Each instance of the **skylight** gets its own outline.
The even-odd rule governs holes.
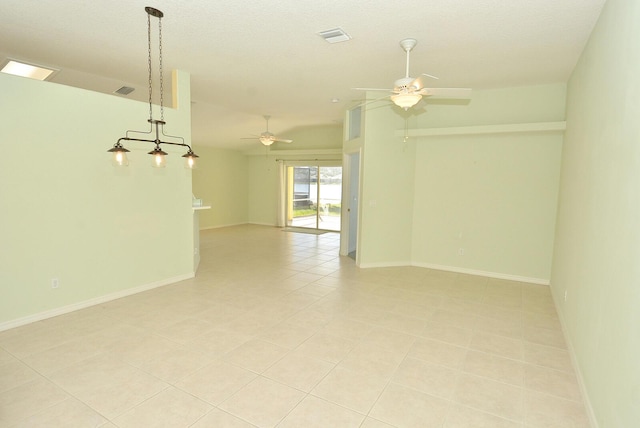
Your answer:
[[[39,66],[17,61],[10,59],[0,72],[44,81],[53,75],[53,74],[59,70]]]

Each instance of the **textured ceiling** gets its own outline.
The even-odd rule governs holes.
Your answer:
[[[564,82],[568,79],[600,13],[605,0],[318,0],[238,0],[226,3],[203,0],[111,0],[1,0],[0,5],[0,65],[8,57],[60,68],[53,81],[110,93],[125,84],[137,89],[130,97],[147,99],[147,38],[145,5],[163,10],[163,49],[165,73],[175,68],[191,72],[193,144],[245,149],[259,143],[241,138],[264,131],[264,114],[271,114],[270,130],[280,136],[298,126],[342,123],[344,111],[363,95],[352,87],[390,88],[405,73],[405,55],[398,42],[409,37],[419,40],[411,56],[411,75],[429,73],[440,77],[434,87],[469,87],[477,89]],[[329,45],[316,32],[341,26],[353,40]]]

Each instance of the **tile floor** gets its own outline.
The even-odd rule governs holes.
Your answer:
[[[0,427],[351,427],[375,428],[404,427],[589,427],[588,421],[548,287],[411,267],[358,269],[351,258],[338,256],[339,237],[334,233],[319,235],[284,233],[276,228],[248,225],[202,232],[201,245],[202,262],[196,278],[0,333]]]

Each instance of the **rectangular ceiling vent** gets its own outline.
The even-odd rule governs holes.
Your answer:
[[[120,95],[125,95],[125,96],[129,94],[135,90],[134,88],[125,86],[123,86],[120,88],[113,92]]]
[[[345,31],[338,27],[336,28],[319,32],[318,34],[329,43],[336,43],[350,40],[352,38]]]

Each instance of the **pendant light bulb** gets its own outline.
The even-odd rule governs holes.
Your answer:
[[[182,156],[185,160],[185,167],[189,169],[191,169],[195,168],[195,161],[199,156],[194,153],[190,148],[187,153]]]
[[[126,153],[130,151],[128,150],[121,145],[120,142],[117,142],[112,149],[107,151],[113,153],[112,162],[113,166],[118,167],[128,166],[128,159]]]
[[[164,168],[166,164],[166,157],[167,153],[162,150],[159,145],[155,145],[157,146],[151,151],[147,153],[153,156],[153,167],[160,168]]]

